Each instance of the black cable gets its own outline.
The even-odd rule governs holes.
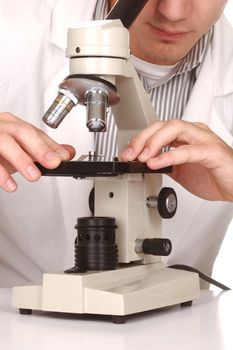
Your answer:
[[[114,6],[110,12],[108,14],[105,19],[120,19],[123,24],[126,28],[129,28],[136,18],[140,12],[146,4],[148,0],[118,0],[118,1]]]
[[[196,272],[199,276],[199,278],[203,280],[208,282],[209,283],[214,285],[223,290],[230,290],[232,289],[228,287],[217,281],[213,279],[207,275],[192,267],[185,265],[179,264],[174,265],[168,266],[168,268],[178,269],[187,271]]]

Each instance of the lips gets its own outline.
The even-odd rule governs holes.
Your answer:
[[[162,39],[169,40],[176,40],[181,39],[189,32],[181,31],[176,31],[178,30],[173,31],[168,29],[154,26],[151,25],[151,28],[154,34],[158,37]]]

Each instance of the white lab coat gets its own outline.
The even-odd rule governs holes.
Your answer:
[[[0,0],[0,111],[8,111],[42,128],[58,141],[75,145],[78,155],[86,153],[92,146],[92,138],[85,125],[85,118],[82,108],[75,108],[57,130],[48,129],[41,121],[41,117],[56,95],[58,83],[68,74],[68,64],[65,54],[67,28],[77,26],[80,21],[91,19],[97,0],[87,0],[83,1],[73,0]],[[78,181],[71,178],[42,178],[38,183],[29,183],[16,173],[19,189],[15,194],[0,192],[0,286],[14,285],[40,279],[43,271],[55,271],[62,270],[73,265],[73,244],[75,233],[74,227],[77,217],[89,215],[87,197],[92,184],[86,180]],[[173,251],[167,263],[183,263],[195,266],[209,274],[233,212],[233,205],[229,203],[213,202],[204,201],[190,194],[165,176],[164,184],[174,187],[178,195],[179,204],[176,216],[164,223],[164,235],[173,241]],[[232,146],[233,140],[233,40],[233,30],[228,24],[221,22],[217,24],[214,43],[208,53],[188,105],[183,119],[205,122],[218,134]]]

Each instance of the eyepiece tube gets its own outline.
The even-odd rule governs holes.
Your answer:
[[[105,19],[107,20],[120,19],[123,24],[126,28],[129,28],[143,8],[146,4],[148,0],[118,0],[118,1],[115,5],[107,15]]]
[[[58,91],[58,95],[48,110],[45,114],[42,119],[45,123],[46,124],[52,128],[57,128],[66,116],[71,110],[78,102],[78,99],[71,93],[67,90],[61,89]]]

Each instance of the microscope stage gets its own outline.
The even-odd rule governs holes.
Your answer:
[[[75,178],[98,177],[118,176],[118,175],[138,173],[144,174],[145,173],[170,173],[172,169],[171,167],[162,168],[158,170],[152,170],[146,166],[146,164],[135,161],[130,162],[110,161],[80,161],[65,161],[60,164],[57,168],[53,169],[48,169],[44,167],[37,162],[36,165],[44,176],[70,176]]]

